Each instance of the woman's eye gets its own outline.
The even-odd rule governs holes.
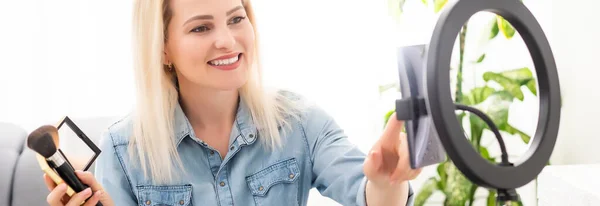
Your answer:
[[[232,24],[236,24],[244,20],[246,17],[238,16],[239,17],[234,17],[231,21],[230,23]]]
[[[198,27],[197,27],[191,30],[190,32],[198,32],[196,33],[200,32],[204,32],[209,30],[209,28],[205,26],[200,26]]]

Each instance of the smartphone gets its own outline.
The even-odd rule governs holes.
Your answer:
[[[414,100],[409,106],[396,104],[396,113],[404,113],[408,112],[412,113],[412,119],[405,120],[405,128],[409,146],[410,164],[413,169],[420,168],[442,162],[446,160],[446,154],[430,115],[425,107],[424,96],[426,88],[424,82],[427,72],[425,67],[428,46],[424,44],[414,45],[398,47],[397,52],[397,59],[400,83],[400,87],[401,95],[403,100],[410,99]]]

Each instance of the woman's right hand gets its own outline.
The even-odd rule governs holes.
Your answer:
[[[87,199],[89,199],[82,205],[87,206],[95,206],[99,200],[103,206],[114,206],[114,203],[108,194],[104,191],[102,187],[96,180],[91,172],[84,172],[77,170],[76,174],[83,184],[91,186],[87,189],[75,194],[71,197],[67,195],[67,186],[64,182],[57,186],[53,180],[45,174],[44,175],[45,182],[47,186],[51,193],[47,196],[47,201],[50,206],[78,206]],[[89,198],[92,194],[93,191],[93,196]]]

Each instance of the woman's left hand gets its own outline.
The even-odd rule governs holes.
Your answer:
[[[396,114],[390,115],[390,117],[382,135],[371,149],[365,161],[363,170],[368,180],[376,185],[384,187],[398,185],[406,181],[416,178],[421,173],[421,168],[413,170],[410,166],[409,159],[408,144],[406,134],[402,132],[404,122],[396,119]]]

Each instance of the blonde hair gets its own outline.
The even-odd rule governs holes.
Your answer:
[[[150,176],[152,181],[157,184],[166,184],[174,181],[174,168],[178,166],[183,169],[182,163],[173,140],[175,136],[174,127],[174,113],[179,99],[175,74],[170,72],[162,60],[162,54],[167,36],[166,28],[172,15],[168,0],[136,0],[134,5],[133,28],[134,74],[136,85],[136,107],[132,116],[133,120],[133,128],[129,146],[129,154],[134,162],[140,162],[141,169],[146,177]],[[252,119],[258,130],[261,142],[271,149],[281,146],[281,139],[278,126],[290,128],[289,116],[298,118],[299,104],[287,97],[282,93],[268,90],[263,86],[258,55],[258,41],[255,39],[255,58],[252,65],[249,69],[250,73],[247,83],[238,90],[242,101],[248,106]],[[255,35],[257,40],[255,18],[250,2],[246,0],[243,3],[249,20],[255,29]]]

